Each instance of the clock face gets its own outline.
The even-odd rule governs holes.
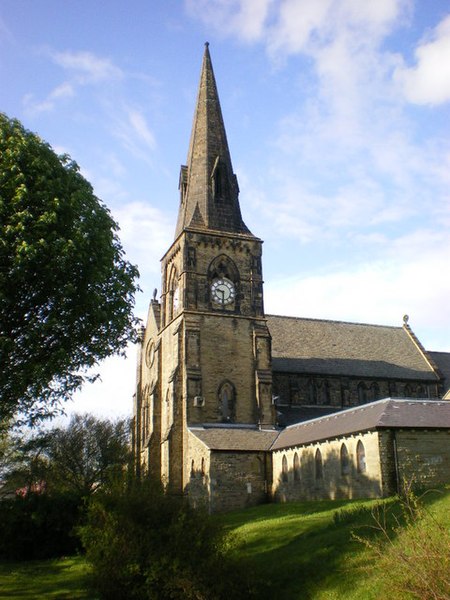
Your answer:
[[[222,305],[226,305],[234,302],[235,298],[235,289],[233,283],[229,280],[225,278],[221,278],[213,281],[211,288],[211,293],[213,302]]]

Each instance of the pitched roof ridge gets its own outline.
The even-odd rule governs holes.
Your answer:
[[[368,323],[354,322],[337,320],[329,319],[325,319],[306,317],[300,317],[289,315],[283,315],[267,314],[266,312],[266,318],[273,317],[283,319],[291,319],[299,321],[317,322],[348,325],[353,325],[367,327],[372,327],[388,329],[392,329],[403,330],[403,326],[388,325]]]
[[[346,409],[336,411],[336,412],[311,419],[290,425],[286,427],[283,431],[306,425],[312,424],[319,421],[324,421],[334,419],[339,417],[343,415],[349,414],[353,412],[360,412],[376,405],[386,404],[393,399],[391,398],[383,398],[370,403],[367,403],[362,405],[350,407]],[[403,400],[402,398],[397,400]]]
[[[444,379],[444,376],[440,369],[433,359],[433,358],[425,348],[416,335],[413,331],[408,323],[408,318],[405,316],[403,328],[415,345],[420,353],[439,379]]]

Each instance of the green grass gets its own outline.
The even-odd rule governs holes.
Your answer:
[[[235,534],[234,551],[241,560],[245,560],[257,579],[265,581],[259,598],[276,598],[280,600],[310,599],[321,600],[327,599],[368,600],[381,598],[389,576],[384,567],[377,568],[378,561],[372,551],[353,539],[353,533],[373,540],[375,535],[371,510],[380,501],[348,501],[334,502],[322,502],[268,505],[223,516],[222,520]],[[444,493],[428,493],[424,499],[429,510],[450,524],[450,490]],[[399,506],[391,499],[381,503],[389,507],[390,514],[400,514]],[[334,514],[337,510],[339,518],[335,521]]]
[[[385,590],[391,573],[379,563],[374,551],[353,539],[353,533],[373,540],[375,535],[371,513],[374,506],[381,501],[361,501],[328,501],[265,505],[217,517],[233,535],[233,551],[240,562],[244,562],[255,581],[263,582],[258,595],[258,599],[297,600],[339,600],[375,600],[383,597],[398,598]],[[86,590],[87,567],[82,556],[58,560],[8,564],[0,564],[0,599],[52,598],[72,600],[94,598]],[[450,489],[443,492],[428,493],[424,498],[428,510],[450,526]],[[381,503],[389,508],[390,514],[400,514],[399,506],[392,498]]]
[[[0,563],[0,596],[1,600],[20,599],[26,600],[47,599],[69,600],[88,599],[93,600],[93,596],[87,592],[87,586],[86,577],[88,569],[83,557],[72,557],[55,560],[49,560],[12,563]]]

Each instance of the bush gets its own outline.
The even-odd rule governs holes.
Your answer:
[[[93,568],[93,586],[101,598],[128,599],[149,599],[218,600],[224,598],[248,598],[250,594],[241,570],[230,557],[228,550],[229,540],[220,525],[206,514],[190,507],[183,499],[164,495],[159,486],[148,480],[132,482],[122,488],[100,493],[93,497],[88,512],[88,522],[81,530],[81,537],[87,553],[87,558]]]
[[[80,549],[80,543],[73,529],[78,525],[82,512],[82,503],[79,497],[72,494],[59,494],[50,496],[46,494],[29,493],[24,496],[18,496],[0,501],[0,558],[8,560],[24,560],[54,558],[74,553]]]
[[[404,496],[400,499],[401,515],[389,515],[379,510],[374,512],[375,530],[380,534],[376,540],[354,536],[359,541],[372,550],[379,560],[377,566],[390,574],[387,583],[390,597],[408,597],[423,600],[448,600],[450,596],[450,534],[447,523],[443,522],[433,515],[411,491],[406,490]],[[394,526],[387,525],[394,520]]]

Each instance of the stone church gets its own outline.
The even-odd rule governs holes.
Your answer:
[[[193,504],[205,504],[211,512],[229,510],[263,502],[321,498],[385,496],[398,490],[403,480],[414,475],[427,483],[438,483],[450,480],[450,403],[446,402],[450,380],[450,354],[426,352],[412,331],[406,318],[400,327],[383,326],[268,315],[264,314],[262,266],[262,240],[255,236],[241,219],[238,181],[234,174],[209,50],[206,44],[187,161],[179,173],[180,205],[174,240],[161,261],[161,297],[155,292],[141,336],[134,407],[134,449],[137,473],[159,477],[169,492],[187,495]]]

